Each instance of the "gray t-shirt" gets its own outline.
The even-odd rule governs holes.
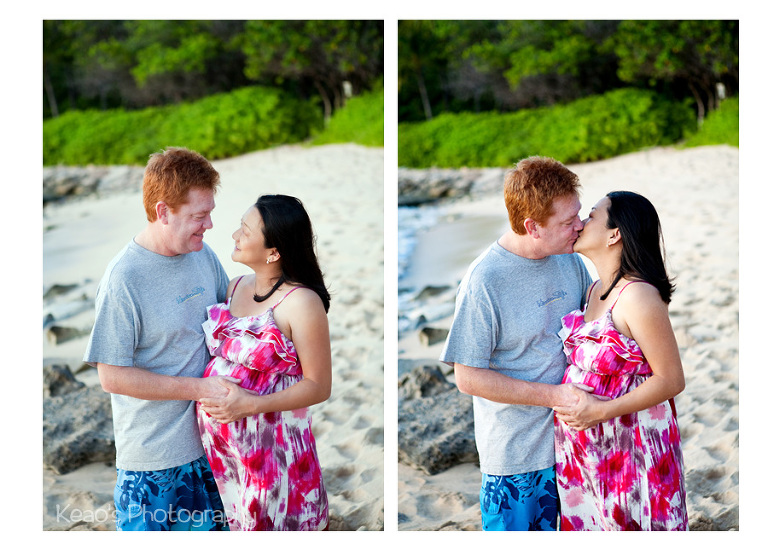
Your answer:
[[[552,384],[560,384],[567,364],[559,334],[562,316],[583,306],[591,278],[580,257],[575,254],[551,256],[538,260],[522,258],[494,243],[471,264],[458,289],[455,316],[440,359],[451,366],[454,362],[477,368],[488,368],[517,379]],[[548,468],[555,464],[554,447],[553,410],[545,407],[504,404],[473,396],[475,435],[482,472],[491,475],[510,475]]]
[[[228,278],[217,257],[205,243],[201,251],[169,257],[154,253],[130,241],[109,264],[97,290],[95,322],[84,358],[85,362],[144,368],[154,373],[175,376],[201,377],[209,357],[201,324],[206,320],[208,306],[224,301],[228,284]],[[191,462],[204,454],[197,425],[194,401],[150,401],[114,394],[111,396],[117,455],[116,466],[121,469],[141,471],[166,469]]]

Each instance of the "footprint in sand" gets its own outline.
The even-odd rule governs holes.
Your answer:
[[[372,445],[383,445],[383,436],[384,432],[382,427],[373,427],[368,430],[365,434],[363,440],[365,444]]]
[[[360,450],[359,446],[347,443],[342,444],[331,445],[341,456],[349,460],[354,460],[359,454]]]

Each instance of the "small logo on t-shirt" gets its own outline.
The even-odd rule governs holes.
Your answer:
[[[544,307],[554,302],[562,299],[567,296],[567,292],[563,290],[559,290],[554,292],[554,294],[549,298],[545,299],[541,299],[536,302],[539,307]]]
[[[176,298],[177,304],[183,303],[195,297],[200,296],[206,291],[203,287],[198,286],[193,289],[189,294],[183,296],[179,296]]]

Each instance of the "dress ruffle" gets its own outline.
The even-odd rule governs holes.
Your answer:
[[[638,344],[633,340],[620,333],[615,327],[612,320],[612,315],[610,311],[594,321],[586,322],[581,311],[577,310],[566,315],[562,320],[563,328],[559,334],[563,341],[564,351],[570,363],[578,365],[584,370],[599,374],[622,375],[650,375],[652,372]],[[599,361],[583,362],[584,356],[599,355]],[[600,351],[593,353],[592,346],[598,347]]]
[[[275,324],[272,309],[267,310],[263,314],[253,317],[235,317],[221,304],[208,307],[208,320],[202,324],[209,353],[214,357],[221,357],[250,369],[268,373],[278,373],[284,375],[298,375],[302,373],[295,348]]]

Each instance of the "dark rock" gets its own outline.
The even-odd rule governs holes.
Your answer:
[[[445,199],[454,199],[469,196],[490,195],[503,196],[504,175],[507,169],[498,168],[420,169],[401,167],[398,170],[398,206],[415,206]]]
[[[421,343],[426,346],[430,346],[436,343],[444,341],[448,337],[449,330],[444,328],[428,327],[424,327],[419,330],[418,336]]]
[[[101,194],[115,192],[140,190],[142,185],[144,168],[132,166],[45,166],[43,170],[43,206],[54,201],[59,202],[63,200],[90,195],[96,193]]]
[[[460,463],[477,463],[478,457],[474,437],[474,428],[471,396],[462,394],[455,389],[435,396],[405,401],[400,404],[398,422],[398,455],[399,461],[420,469],[431,475],[438,473]]]
[[[63,285],[58,284],[54,284],[43,294],[43,299],[46,300],[65,294],[78,287],[79,285],[75,284]]]
[[[43,323],[43,328],[45,328],[55,322],[55,317],[50,313],[46,313],[44,314]]]
[[[450,286],[446,285],[436,286],[428,285],[424,287],[414,299],[416,301],[422,301],[428,298],[439,295],[450,290],[455,292],[455,287]]]
[[[115,447],[110,396],[99,387],[86,387],[74,379],[68,367],[53,365],[44,369],[44,378],[43,421],[43,464],[58,474],[65,474],[91,462],[107,462],[115,460]]]
[[[89,335],[91,330],[80,329],[65,326],[53,325],[46,328],[46,335],[49,341],[54,345],[58,345],[70,340]]]
[[[398,321],[398,328],[401,335],[406,332],[418,329],[428,323],[437,321],[453,315],[455,311],[455,305],[452,299],[447,302],[440,302],[429,305],[418,304],[411,309],[399,312]]]
[[[458,198],[468,194],[474,181],[480,173],[478,170],[458,169],[439,169],[417,170],[405,168],[398,168],[398,206],[414,206],[446,198]]]
[[[67,365],[54,364],[49,366],[45,366],[43,370],[43,398],[63,395],[82,388],[86,385],[76,379]]]
[[[460,393],[453,384],[447,381],[439,368],[423,365],[400,377],[399,383],[398,430],[398,457],[399,461],[422,470],[431,475],[440,472],[460,463],[475,463],[479,460],[475,443],[473,413],[471,396]]]
[[[455,389],[455,386],[446,379],[443,373],[439,362],[426,362],[420,361],[417,366],[412,366],[411,370],[399,377],[398,384],[398,398],[401,400],[406,400],[436,395],[443,392]]]

